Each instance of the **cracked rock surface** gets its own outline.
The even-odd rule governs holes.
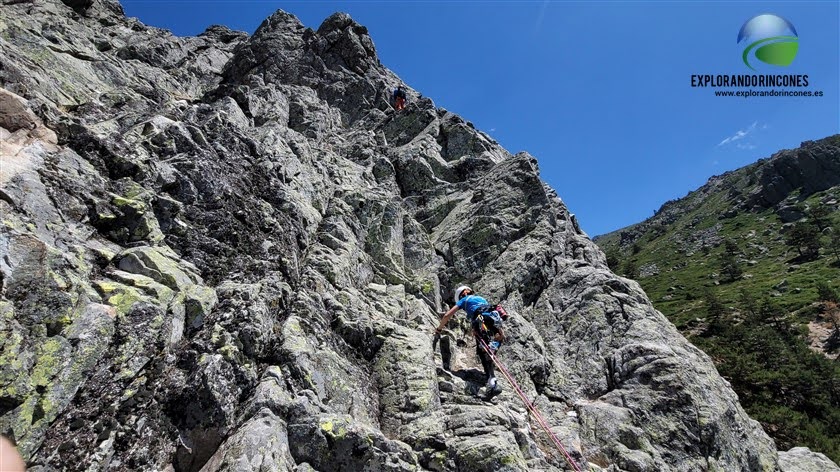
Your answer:
[[[688,343],[651,304],[637,283],[611,274],[599,249],[592,243],[554,191],[541,181],[535,157],[510,153],[471,124],[409,89],[409,107],[396,114],[387,99],[399,79],[379,62],[369,31],[344,14],[334,14],[315,31],[279,10],[251,36],[215,25],[196,37],[178,37],[126,17],[115,0],[0,0],[0,214],[0,431],[17,443],[31,470],[306,471],[373,470],[497,471],[564,470],[569,468],[508,385],[491,403],[475,398],[484,381],[463,316],[452,321],[440,343],[452,356],[452,372],[443,371],[431,335],[452,286],[466,282],[513,313],[500,357],[575,459],[591,470],[630,471],[693,470],[810,470],[802,466],[835,467],[826,458],[798,448],[780,456],[760,426],[748,417],[708,357]]]

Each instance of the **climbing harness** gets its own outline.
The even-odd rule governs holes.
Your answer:
[[[502,373],[514,389],[527,408],[534,416],[557,448],[563,455],[571,467],[577,472],[581,472],[580,468],[556,436],[550,429],[542,415],[528,398],[504,366],[497,358],[481,336],[476,333],[476,337],[485,351],[490,357],[495,365]]]

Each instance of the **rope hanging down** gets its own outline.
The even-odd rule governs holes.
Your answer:
[[[561,443],[554,433],[551,431],[542,415],[527,397],[513,378],[501,362],[495,356],[483,339],[479,336],[476,336],[485,352],[489,355],[496,367],[500,370],[526,406],[536,419],[543,429],[548,435],[557,448],[564,456],[569,465],[577,472],[581,472],[581,469]]]

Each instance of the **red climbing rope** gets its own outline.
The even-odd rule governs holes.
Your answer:
[[[577,472],[581,472],[581,469],[561,443],[554,433],[549,428],[547,423],[541,414],[525,394],[501,362],[495,356],[483,339],[477,335],[476,337],[479,341],[483,349],[488,353],[496,367],[500,370],[529,410],[534,416],[558,449],[564,456],[569,465]]]

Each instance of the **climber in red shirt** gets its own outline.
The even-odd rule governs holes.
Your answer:
[[[401,84],[394,90],[393,95],[394,105],[396,110],[399,111],[404,110],[407,97],[405,92]]]

